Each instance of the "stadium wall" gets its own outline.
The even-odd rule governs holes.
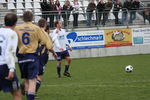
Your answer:
[[[67,36],[68,40],[73,48],[74,49],[70,54],[72,58],[82,58],[97,57],[114,56],[125,55],[142,54],[146,54],[150,53],[150,29],[148,26],[147,28],[143,28],[117,29],[102,30],[96,31],[80,32],[71,32],[67,34],[71,34],[71,36],[74,36],[70,38],[70,36],[70,35]],[[53,55],[50,55],[50,59],[55,59],[51,56]],[[97,36],[99,33],[99,39]],[[75,33],[78,35],[76,37]],[[74,38],[73,38],[75,35],[76,39]],[[73,33],[75,34],[72,35],[72,33]],[[70,40],[71,39],[73,40]]]

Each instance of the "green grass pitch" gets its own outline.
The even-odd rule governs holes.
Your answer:
[[[148,55],[133,55],[127,56],[105,57],[96,58],[80,59],[73,59],[70,71],[73,77],[69,78],[63,76],[62,78],[57,78],[56,71],[56,61],[49,61],[47,65],[43,80],[42,85],[37,95],[41,98],[36,100],[149,100],[150,98],[150,54],[146,54]],[[2,92],[0,92],[0,100],[12,100],[10,94],[5,94]],[[125,73],[124,69],[126,65],[132,65],[134,68],[133,72],[129,73]],[[26,100],[25,96],[22,100]],[[64,70],[64,65],[62,71],[63,72]],[[17,72],[19,72],[18,69]]]

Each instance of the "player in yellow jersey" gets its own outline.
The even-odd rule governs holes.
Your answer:
[[[18,60],[21,73],[21,78],[25,79],[25,89],[27,97],[27,100],[34,100],[36,87],[36,79],[38,75],[39,71],[39,65],[38,50],[38,45],[39,41],[41,43],[50,51],[56,56],[52,48],[53,48],[52,44],[49,38],[44,34],[43,33],[41,29],[37,26],[33,24],[32,25],[33,16],[32,12],[28,11],[25,11],[23,15],[23,19],[24,23],[20,25],[16,26],[15,30],[18,35]]]
[[[46,65],[48,61],[48,55],[49,53],[47,48],[41,43],[39,43],[39,57],[40,61],[38,62],[40,62],[39,67],[39,72],[36,83],[36,93],[40,87],[42,79],[45,69]],[[49,34],[50,30],[49,32],[49,26],[47,25],[47,21],[43,18],[42,18],[38,21],[38,25],[43,32],[43,34],[44,34],[49,38],[50,38],[48,34]],[[52,44],[52,41],[51,42]]]

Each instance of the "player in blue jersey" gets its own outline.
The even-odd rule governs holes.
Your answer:
[[[60,21],[56,21],[55,24],[56,29],[55,29],[51,35],[52,39],[53,42],[54,40],[54,46],[53,48],[56,53],[58,57],[57,58],[57,72],[59,79],[61,76],[61,69],[62,59],[66,59],[65,68],[65,70],[63,74],[64,76],[71,77],[70,72],[69,74],[69,69],[71,61],[71,60],[68,50],[72,51],[72,49],[69,44],[66,36],[67,35],[64,29],[62,29],[62,23]]]
[[[18,38],[16,32],[14,31],[13,30],[16,24],[17,20],[17,16],[14,14],[10,13],[6,15],[4,19],[5,25],[5,27],[4,28],[0,28],[0,90],[3,90],[5,92],[11,92],[12,96],[13,96],[13,100],[23,100],[21,99],[20,84],[17,77],[15,73],[15,58],[18,41]]]

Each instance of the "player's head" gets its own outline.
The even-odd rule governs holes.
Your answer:
[[[56,21],[55,23],[55,27],[58,28],[62,28],[62,24],[61,21]]]
[[[32,22],[33,18],[33,16],[32,12],[28,11],[25,11],[23,15],[23,21],[26,22]]]
[[[7,13],[9,14],[6,14],[4,19],[5,25],[6,26],[12,27],[16,25],[17,21],[17,15],[12,13]]]
[[[43,18],[41,18],[38,22],[38,26],[42,28],[45,28],[47,25],[47,21]]]

